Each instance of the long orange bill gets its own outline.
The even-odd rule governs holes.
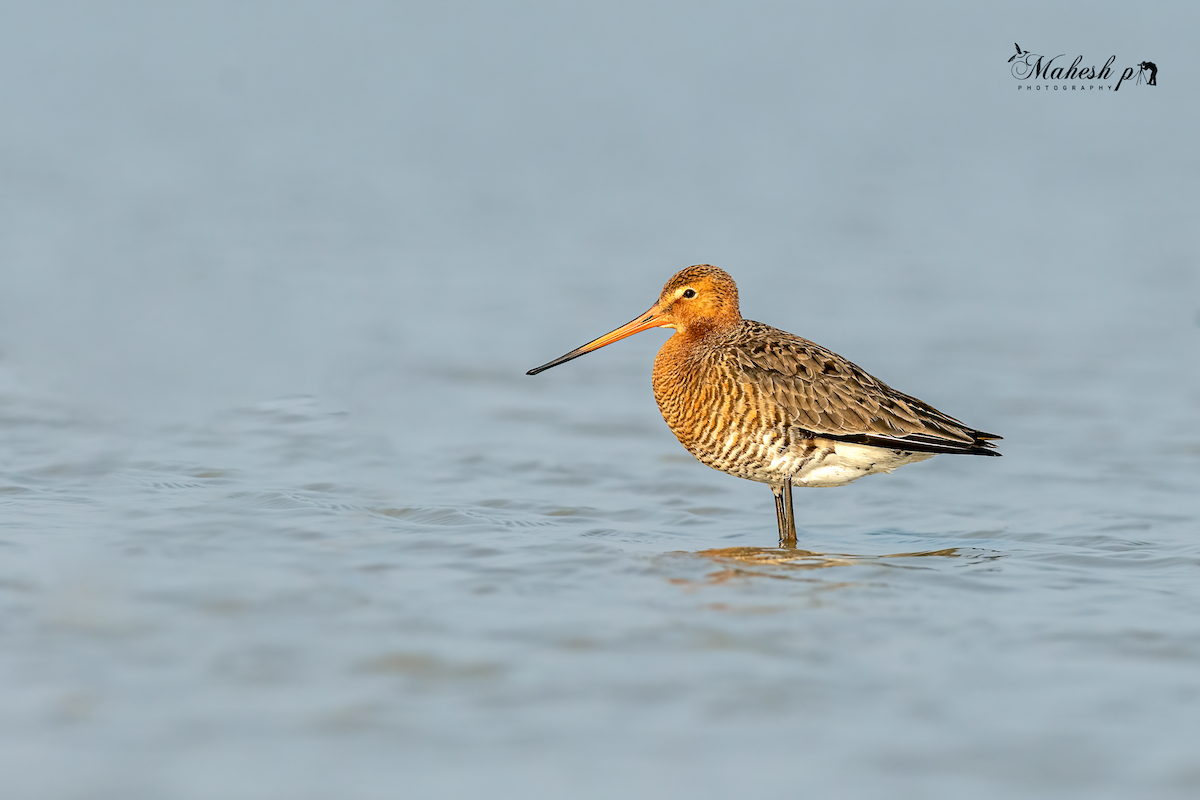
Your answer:
[[[617,341],[650,328],[668,324],[662,318],[663,311],[656,303],[644,314],[624,325],[554,360],[527,372],[526,375],[534,375]]]

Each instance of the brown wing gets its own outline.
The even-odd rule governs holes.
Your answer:
[[[786,424],[829,438],[863,444],[926,452],[963,453],[998,456],[991,441],[1002,437],[975,430],[918,399],[896,391],[846,359],[810,341],[746,319],[728,350],[731,366],[752,392],[763,392],[768,403],[784,412]]]

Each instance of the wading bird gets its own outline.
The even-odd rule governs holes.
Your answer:
[[[796,540],[792,486],[822,487],[843,485],[864,476],[892,470],[942,453],[999,456],[992,441],[1002,438],[970,427],[918,399],[898,392],[841,356],[810,341],[741,316],[736,284],[725,271],[707,264],[688,267],[672,277],[648,311],[619,328],[527,373],[531,376],[654,326],[676,329],[654,359],[653,392],[665,421],[684,447],[702,463],[733,475],[768,484],[774,492],[780,543],[793,546]]]

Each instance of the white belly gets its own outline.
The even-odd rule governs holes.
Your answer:
[[[904,451],[819,439],[789,440],[767,432],[759,442],[731,435],[723,447],[714,452],[697,449],[692,452],[701,461],[711,467],[748,479],[779,487],[789,479],[795,487],[828,487],[844,485],[866,475],[889,472],[903,465],[932,458],[932,453]]]
[[[870,446],[836,443],[831,454],[827,449],[819,451],[801,465],[799,471],[793,474],[792,482],[794,486],[827,487],[843,485],[866,475],[890,472],[901,466],[931,458],[934,454],[921,452],[897,451]]]

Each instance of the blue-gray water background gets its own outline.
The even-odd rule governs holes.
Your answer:
[[[75,800],[460,797],[1194,797],[1200,790],[1200,147],[1200,9],[1193,3],[964,4],[207,2],[7,4],[0,20],[0,760],[6,797]],[[1004,459],[941,458],[835,490],[796,492],[802,546],[826,557],[776,558],[770,491],[697,465],[664,427],[649,391],[649,366],[665,332],[650,332],[532,379],[523,373],[644,311],[673,271],[698,261],[720,264],[738,279],[745,313],[838,350],[887,382],[1004,439]],[[1036,53],[1159,64],[1158,87],[1019,92],[1007,62],[1014,41]]]

